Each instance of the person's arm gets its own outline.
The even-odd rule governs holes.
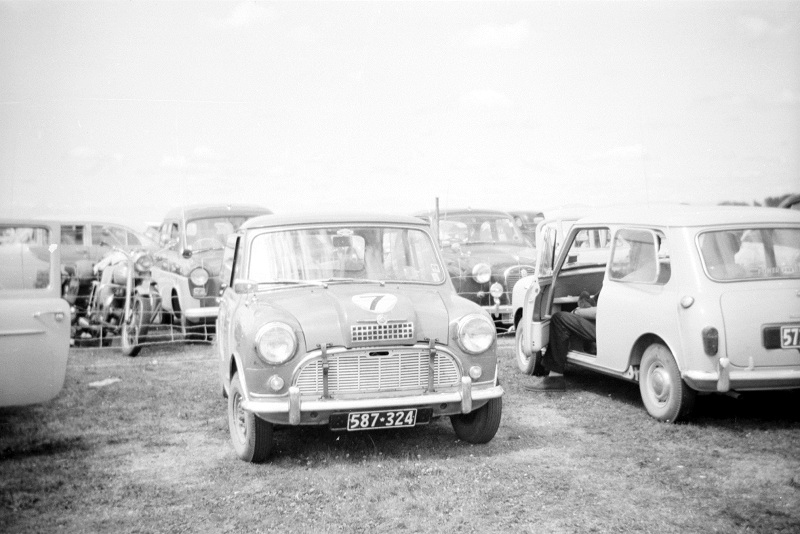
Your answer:
[[[590,307],[582,308],[578,307],[573,310],[573,313],[582,317],[592,320],[596,320],[597,311],[597,307]]]

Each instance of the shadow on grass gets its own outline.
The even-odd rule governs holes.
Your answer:
[[[780,391],[761,391],[745,392],[738,395],[710,394],[701,394],[697,396],[693,412],[685,422],[691,424],[725,426],[748,424],[756,427],[767,424],[773,427],[793,426],[800,422],[800,390],[784,390]],[[570,366],[565,374],[567,381],[567,393],[585,392],[604,397],[610,397],[616,402],[635,407],[641,410],[643,416],[648,416],[640,397],[638,384],[576,367]]]
[[[0,462],[37,456],[47,456],[65,453],[72,453],[78,451],[87,451],[91,448],[81,436],[75,436],[71,437],[36,440],[15,445],[6,446],[0,450]]]

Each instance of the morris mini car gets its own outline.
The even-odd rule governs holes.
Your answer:
[[[155,253],[152,269],[152,278],[158,288],[162,308],[170,322],[177,326],[183,336],[207,339],[212,335],[217,315],[220,292],[220,269],[225,241],[243,222],[252,217],[272,213],[267,209],[259,206],[237,205],[198,205],[176,208],[167,213],[160,227],[160,243],[162,248]]]
[[[486,311],[455,293],[428,224],[418,218],[364,215],[310,216],[261,216],[250,220],[228,238],[223,260],[223,293],[217,320],[219,368],[223,393],[227,396],[230,433],[236,454],[245,461],[264,461],[272,450],[274,429],[302,425],[326,425],[336,431],[353,432],[423,425],[448,415],[457,437],[469,443],[486,443],[494,437],[501,419],[503,390],[499,383],[495,325]]]
[[[535,262],[535,250],[521,233],[510,214],[500,211],[466,209],[468,210],[451,210],[441,213],[438,218],[439,242],[449,275],[458,294],[478,304],[491,315],[498,329],[505,330],[513,324],[511,309],[511,291],[518,280],[533,273]],[[436,217],[422,216],[432,221]]]
[[[27,220],[1,219],[0,224],[0,406],[13,406],[40,403],[54,398],[62,389],[65,378],[70,341],[70,317],[69,304],[61,298],[60,267],[60,229],[58,223]]]
[[[600,210],[574,223],[558,256],[551,255],[555,236],[540,235],[539,264],[535,279],[525,293],[522,317],[517,332],[517,356],[520,368],[530,373],[548,344],[550,319],[557,311],[572,311],[583,291],[597,297],[596,343],[573,343],[567,357],[568,363],[638,383],[643,404],[651,416],[659,420],[673,422],[689,416],[699,393],[740,393],[745,391],[800,388],[800,213],[770,208],[674,205]],[[611,238],[604,257],[596,252],[582,258],[579,236],[593,233]]]

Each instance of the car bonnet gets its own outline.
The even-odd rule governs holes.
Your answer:
[[[305,286],[268,291],[259,296],[260,302],[289,313],[299,322],[308,351],[325,344],[350,347],[356,346],[409,345],[428,338],[437,339],[442,343],[447,343],[449,326],[449,313],[437,289],[388,283],[384,286],[373,284],[331,283],[326,288]]]

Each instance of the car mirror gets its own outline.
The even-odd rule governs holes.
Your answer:
[[[233,284],[233,289],[236,294],[247,294],[255,291],[258,287],[258,283],[254,281],[250,280],[242,279],[236,279]]]
[[[190,248],[186,248],[182,250],[181,255],[185,258],[191,258],[193,253],[191,249]]]

